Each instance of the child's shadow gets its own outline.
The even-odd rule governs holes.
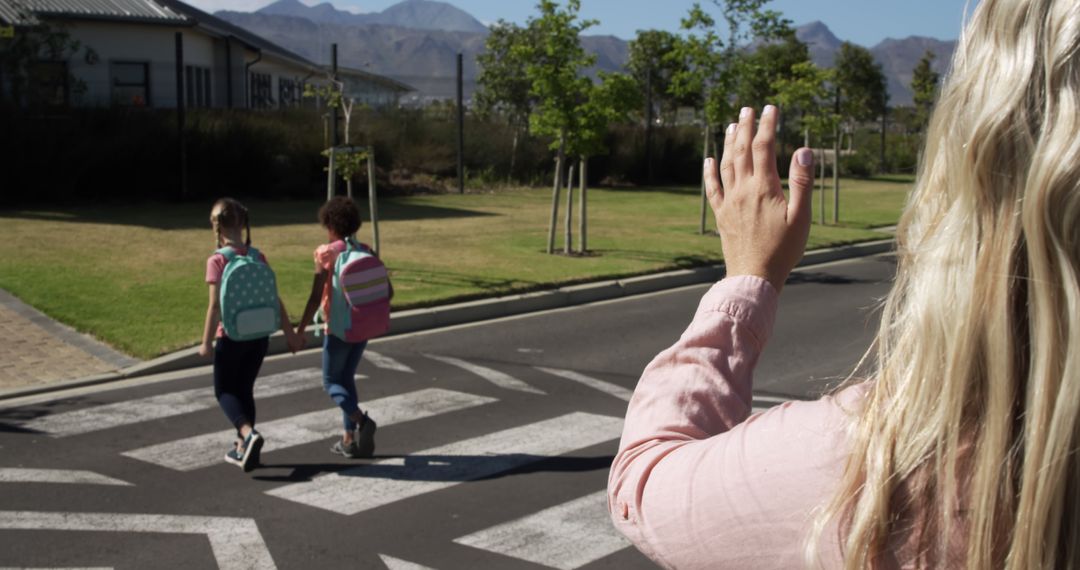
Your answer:
[[[583,472],[609,468],[615,456],[576,457],[546,456],[526,454],[503,454],[499,455],[395,455],[375,456],[375,461],[352,464],[331,463],[327,464],[262,464],[261,469],[293,469],[287,476],[254,476],[259,481],[293,483],[309,481],[322,473],[335,473],[340,476],[374,478],[420,482],[459,482],[492,479],[510,475],[537,472]]]

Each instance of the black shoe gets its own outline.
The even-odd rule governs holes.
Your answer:
[[[230,463],[242,468],[244,472],[249,472],[260,464],[260,452],[265,441],[258,432],[252,430],[239,448],[235,448],[226,453],[225,460]]]
[[[356,451],[356,457],[367,458],[373,457],[375,448],[374,434],[377,428],[376,422],[365,413],[363,417],[364,421],[356,430],[354,442]]]

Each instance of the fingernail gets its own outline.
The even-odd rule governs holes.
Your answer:
[[[773,105],[766,105],[763,110],[763,112],[762,116],[768,116],[772,114],[776,111],[776,107]]]
[[[705,168],[707,169],[711,166],[714,159],[711,157],[705,159],[704,164]]]
[[[737,123],[732,123],[728,126],[727,130],[727,134],[733,134],[736,132],[738,125]]]
[[[801,149],[798,154],[797,159],[799,165],[805,167],[812,166],[814,161],[813,152],[809,149]]]
[[[748,117],[750,114],[752,110],[750,107],[743,107],[740,111],[740,119],[744,119]]]

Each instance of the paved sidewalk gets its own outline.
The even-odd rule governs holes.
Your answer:
[[[0,345],[0,392],[17,389],[44,386],[115,371],[140,362],[116,351],[89,336],[62,325],[20,301],[6,291],[0,289],[0,337],[5,339]]]

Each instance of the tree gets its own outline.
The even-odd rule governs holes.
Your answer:
[[[778,41],[763,43],[741,59],[741,68],[736,80],[735,94],[738,107],[757,105],[764,101],[772,101],[777,94],[776,84],[782,80],[792,78],[795,74],[795,67],[810,62],[809,47],[796,37],[792,29]]]
[[[346,180],[348,197],[353,198],[353,181],[366,167],[369,185],[369,205],[373,235],[373,244],[376,252],[380,251],[377,207],[374,174],[374,154],[373,147],[365,148],[351,146],[351,124],[352,114],[355,108],[355,100],[346,96],[344,83],[338,80],[333,75],[328,75],[326,85],[306,84],[303,96],[323,99],[329,108],[342,110],[345,124],[343,146],[326,149],[322,154],[328,158],[328,199],[332,197],[335,177],[339,174]]]
[[[927,50],[914,69],[913,79],[911,85],[914,97],[917,128],[921,131],[927,126],[936,97],[940,76],[932,67],[935,55],[932,51]]]
[[[727,38],[722,38],[716,31],[717,21],[696,2],[680,24],[686,34],[672,56],[680,61],[680,71],[673,76],[670,92],[676,97],[699,97],[704,113],[705,141],[703,155],[708,156],[713,124],[717,125],[734,116],[735,105],[732,97],[748,53],[745,47],[754,39],[767,42],[790,34],[790,23],[777,12],[763,9],[770,0],[713,0],[713,4],[720,9],[723,21],[727,27]],[[701,212],[699,232],[705,234],[708,207],[704,180],[702,176],[701,193]]]
[[[552,207],[547,252],[553,254],[558,211],[558,201],[567,149],[571,134],[578,126],[578,107],[586,99],[591,82],[582,72],[595,63],[596,56],[586,53],[580,42],[580,33],[596,24],[594,20],[579,20],[580,0],[567,0],[565,8],[561,8],[552,0],[540,0],[537,6],[540,14],[529,19],[527,27],[531,42],[515,45],[512,50],[513,56],[527,62],[524,74],[531,84],[530,93],[537,101],[530,115],[530,128],[536,134],[553,137],[552,149],[557,151]]]
[[[520,137],[528,134],[529,118],[535,104],[535,99],[531,92],[531,82],[526,75],[527,62],[520,57],[526,50],[522,47],[531,43],[529,29],[519,27],[514,24],[500,20],[490,28],[490,33],[486,39],[484,52],[476,57],[481,71],[477,81],[478,89],[476,95],[477,109],[482,114],[489,115],[498,113],[505,116],[509,125],[514,129],[513,144],[511,155],[510,175],[513,175]]]
[[[776,100],[785,111],[785,116],[792,117],[798,129],[804,133],[804,146],[811,147],[811,137],[823,138],[834,131],[839,120],[830,103],[830,93],[829,84],[833,82],[833,70],[820,69],[809,60],[792,66],[791,75],[780,77],[773,81],[772,88],[776,94]],[[825,225],[825,195],[822,187],[820,207],[820,223]],[[818,160],[821,171],[820,181],[824,178],[825,160]]]
[[[843,123],[853,132],[855,123],[876,119],[886,112],[888,97],[885,77],[881,66],[867,49],[844,41],[835,62],[834,91],[834,110]],[[839,223],[839,161],[841,132],[838,126],[834,131],[834,201],[833,222]]]
[[[680,37],[668,31],[654,30],[639,30],[635,39],[630,42],[627,69],[637,84],[639,91],[645,94],[645,110],[643,117],[645,128],[645,146],[647,179],[652,182],[652,133],[657,110],[661,118],[673,117],[680,105],[695,105],[696,101],[689,97],[677,97],[672,94],[671,87],[674,75],[682,71],[683,62],[677,56]]]
[[[671,85],[676,74],[685,71],[683,62],[676,56],[681,38],[673,33],[661,30],[639,30],[636,37],[629,42],[628,60],[626,66],[628,72],[648,99],[647,103],[655,103],[662,116],[668,116],[674,113],[680,105],[698,103],[693,97],[677,97],[672,93]]]
[[[48,103],[53,100],[66,100],[69,95],[78,95],[86,91],[86,85],[65,70],[61,76],[53,77],[51,82],[43,78],[35,83],[33,75],[35,65],[41,62],[65,62],[82,52],[86,58],[97,58],[96,52],[73,38],[63,24],[40,20],[16,1],[13,5],[17,12],[17,20],[24,24],[12,30],[13,37],[0,38],[0,104],[9,103],[16,107]],[[54,90],[62,90],[59,94]]]
[[[587,90],[587,97],[577,109],[578,125],[567,145],[569,153],[580,156],[578,170],[580,185],[579,218],[580,252],[584,254],[587,250],[587,171],[588,159],[607,150],[604,140],[611,123],[628,120],[631,113],[641,107],[643,97],[635,80],[627,74],[600,72],[599,83],[591,84]],[[573,181],[569,180],[568,191],[564,250],[568,255],[572,250],[571,228],[572,216]]]

